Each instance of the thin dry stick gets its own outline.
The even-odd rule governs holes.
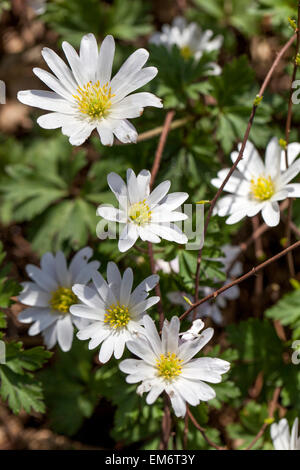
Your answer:
[[[159,169],[163,151],[170,128],[175,113],[176,112],[172,110],[167,113],[161,134],[157,149],[155,155],[154,162],[152,167],[151,174],[150,188],[151,188],[155,180],[157,173]]]
[[[165,394],[164,399],[164,415],[162,421],[162,435],[159,447],[160,450],[168,450],[168,445],[171,433],[171,428],[172,426],[170,409],[168,401],[168,398]]]
[[[287,170],[289,165],[288,160],[288,147],[291,128],[292,116],[292,108],[293,104],[292,100],[293,92],[293,84],[296,78],[297,68],[297,56],[299,52],[300,42],[300,2],[299,0],[298,5],[297,35],[296,50],[296,56],[294,62],[293,71],[290,84],[290,90],[289,95],[288,110],[285,131],[285,160],[286,168]],[[291,242],[291,232],[290,221],[292,220],[292,216],[293,200],[291,199],[289,200],[288,215],[286,229],[286,245],[289,246]],[[288,265],[291,278],[295,276],[295,269],[294,265],[293,256],[290,252],[287,257]]]
[[[151,172],[150,190],[154,182],[159,169],[162,156],[164,148],[166,141],[175,112],[172,110],[167,113],[160,137],[157,149],[155,155],[154,161]],[[171,432],[171,425],[170,410],[167,396],[165,395],[164,415],[162,421],[162,436],[160,444],[160,449],[167,450]],[[164,320],[164,314],[163,309],[161,292],[159,282],[155,288],[156,294],[160,299],[157,305],[159,314],[159,320],[160,330],[162,329]],[[156,274],[156,268],[153,253],[152,243],[148,241],[148,251],[150,263],[152,274]]]
[[[273,397],[269,405],[269,409],[268,418],[270,420],[272,420],[273,416],[278,404],[278,400],[280,395],[280,391],[281,391],[280,387],[276,387],[274,391]],[[247,450],[251,450],[251,449],[255,444],[263,435],[270,423],[269,422],[265,422],[262,426],[258,433],[247,448],[245,449]]]
[[[224,188],[232,174],[243,157],[243,154],[250,132],[258,105],[256,100],[255,100],[244,136],[240,150],[237,158],[235,162],[232,166],[222,184],[216,193],[214,197],[211,202],[207,216],[205,221],[204,230],[203,236],[205,237],[210,219],[212,215],[215,205]],[[278,54],[271,67],[261,87],[257,96],[258,98],[262,98],[265,91],[268,85],[273,73],[280,61],[283,56],[297,37],[297,33],[295,33],[289,40],[281,50]],[[196,273],[195,282],[195,302],[199,301],[198,300],[198,290],[200,275],[200,271],[202,255],[202,247],[198,253]]]
[[[160,300],[159,301],[157,305],[157,307],[159,315],[159,322],[160,328],[161,330],[163,325],[164,319],[164,315],[163,311],[162,298],[160,286],[159,281],[155,287],[155,292],[157,297],[158,296]],[[152,243],[148,242],[148,252],[150,263],[151,270],[152,274],[156,274],[156,269],[153,251]]]
[[[239,244],[239,248],[241,249],[241,252],[245,252],[250,245],[259,237],[268,230],[272,228],[265,223],[263,223],[258,227],[246,241]],[[238,253],[237,255],[232,261],[228,268],[226,274],[228,278],[235,264],[239,258],[241,253]],[[280,212],[283,212],[288,206],[288,200],[286,200],[280,204]],[[284,218],[284,214],[282,214],[283,219]],[[294,232],[293,228],[292,229]]]
[[[254,302],[255,312],[255,316],[259,316],[260,312],[261,303],[263,290],[263,272],[260,272],[255,279],[255,293]],[[260,235],[254,239],[255,245],[255,256],[257,261],[261,260],[263,256],[263,250],[262,241]],[[252,219],[253,233],[257,232],[259,225],[259,217],[255,215]]]
[[[189,417],[188,412],[187,412],[185,416],[184,424],[183,441],[183,449],[185,450],[187,447],[188,440],[189,422]],[[188,411],[188,403],[186,406]]]
[[[163,151],[170,128],[175,112],[172,110],[167,113],[157,148],[155,155],[154,161],[151,172],[150,190],[154,182],[159,169]],[[155,293],[160,299],[157,305],[158,310],[159,314],[159,319],[160,329],[162,329],[164,317],[161,292],[159,282],[155,288]],[[148,252],[150,261],[150,265],[152,274],[156,274],[156,269],[153,251],[152,243],[148,241]]]
[[[162,133],[164,126],[160,126],[158,127],[142,133],[138,135],[137,142],[139,142],[144,141],[158,136]],[[171,123],[170,127],[170,131],[178,128],[183,126],[194,119],[194,117],[192,116],[187,116],[187,117],[176,120]]]
[[[188,408],[187,409],[187,414],[189,417],[194,426],[201,432],[204,438],[208,444],[218,450],[227,450],[227,449],[216,444],[206,435],[206,430],[198,423],[196,419],[192,414]]]
[[[285,249],[280,252],[276,255],[255,267],[254,267],[247,273],[238,278],[216,290],[202,299],[195,303],[181,315],[180,320],[182,320],[192,311],[200,305],[209,300],[217,297],[217,296],[233,286],[236,285],[252,276],[257,273],[262,269],[263,269],[270,264],[284,256],[291,251],[295,249],[300,246],[300,240]]]

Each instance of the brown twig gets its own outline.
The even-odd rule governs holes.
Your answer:
[[[259,317],[261,304],[263,289],[263,272],[260,272],[255,278],[255,294],[254,298],[255,316]],[[262,260],[264,255],[262,241],[260,236],[256,236],[254,239],[255,247],[255,256],[257,261]],[[257,233],[259,226],[259,217],[255,215],[252,219],[253,233]]]
[[[269,408],[268,419],[271,420],[277,407],[278,401],[280,395],[280,391],[281,391],[280,387],[276,387],[274,391],[273,397],[269,405]],[[255,444],[263,435],[270,423],[268,422],[264,422],[264,423],[259,431],[255,437],[246,449],[247,450],[251,450],[251,449]]]
[[[172,110],[167,113],[158,144],[151,172],[150,189],[153,185],[160,166],[161,159],[166,141],[175,112]],[[164,415],[162,421],[162,436],[160,444],[160,449],[167,450],[171,432],[171,424],[170,409],[167,396],[165,396],[164,409]],[[157,305],[158,310],[159,314],[159,320],[160,330],[162,329],[164,321],[164,316],[160,286],[159,282],[155,288],[155,293],[160,299]],[[153,251],[152,243],[148,241],[148,251],[150,263],[152,274],[156,274],[156,269]]]
[[[300,246],[300,241],[296,242],[280,252],[274,256],[255,267],[254,267],[247,273],[227,284],[216,290],[202,299],[196,302],[187,310],[181,315],[180,320],[182,320],[192,311],[200,305],[209,300],[217,297],[217,296],[233,286],[236,285],[252,276],[257,273],[262,269],[263,269],[270,264],[284,256],[291,251],[296,248]]]
[[[240,150],[238,156],[236,160],[229,171],[222,184],[216,193],[210,204],[209,208],[208,213],[205,220],[203,236],[205,237],[210,219],[217,201],[223,191],[224,188],[237,166],[240,161],[242,160],[244,151],[250,132],[254,119],[258,105],[255,99],[252,109]],[[297,37],[297,33],[295,33],[288,41],[283,47],[278,54],[271,67],[261,87],[257,96],[262,98],[271,78],[274,71],[278,65],[281,59],[285,53]],[[195,301],[197,304],[198,296],[198,290],[200,275],[200,271],[202,255],[202,249],[201,247],[198,253],[196,273],[195,280]]]
[[[144,132],[138,135],[137,142],[145,141],[158,136],[162,133],[164,126],[160,126],[153,129]],[[172,122],[170,126],[170,131],[171,131],[183,126],[194,119],[194,117],[192,116],[186,116],[188,117],[178,119]]]
[[[241,252],[245,252],[250,245],[258,238],[264,233],[270,229],[272,228],[265,223],[263,223],[256,229],[246,241],[239,244],[239,248],[241,249]],[[237,255],[232,261],[228,268],[226,273],[228,278],[235,264],[239,258],[241,253],[238,253]],[[280,208],[280,212],[282,213],[288,206],[288,200],[286,200],[281,203]],[[284,214],[282,214],[283,219],[284,218]],[[292,230],[294,231],[293,227]],[[300,230],[299,233],[300,235]]]
[[[196,419],[192,414],[189,409],[188,407],[187,410],[187,414],[194,426],[200,431],[204,438],[207,443],[211,446],[218,450],[227,450],[227,449],[218,445],[211,440],[206,434],[206,430],[198,423]]]
[[[159,169],[163,151],[170,128],[175,113],[176,112],[172,110],[167,113],[164,124],[162,129],[161,134],[158,145],[155,155],[154,161],[151,172],[150,188],[150,190],[155,180],[157,173]]]

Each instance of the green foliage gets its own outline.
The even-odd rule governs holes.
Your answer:
[[[46,351],[42,346],[24,350],[22,342],[10,341],[5,341],[5,364],[0,364],[0,396],[5,401],[7,400],[9,406],[14,413],[19,413],[22,408],[29,413],[32,409],[38,412],[44,412],[45,408],[43,400],[43,395],[41,383],[37,381],[33,373],[43,365],[52,354]],[[8,264],[0,268],[0,308],[9,308],[12,304],[11,297],[18,295],[20,288],[19,284],[6,277],[12,267]],[[0,311],[0,340],[5,340],[5,331],[2,330],[7,326],[5,313]],[[5,257],[2,245],[0,241],[0,264],[2,264]]]
[[[252,400],[247,403],[241,410],[239,416],[239,422],[229,424],[228,428],[228,432],[231,439],[237,440],[240,449],[246,449],[250,444],[258,433],[264,423],[264,421],[268,416],[267,404],[259,404]],[[263,437],[259,439],[252,447],[253,450],[261,449],[263,445],[263,450],[269,450],[273,449],[272,445],[267,441],[263,444],[266,439],[267,431]]]
[[[99,399],[99,393],[93,372],[93,357],[95,352],[88,350],[86,342],[74,340],[71,351],[67,352],[59,351],[55,362],[49,367],[40,372],[39,377],[44,387],[46,404],[49,409],[49,417],[51,426],[56,432],[68,435],[72,435],[77,432],[85,419],[91,416]]]
[[[289,326],[292,330],[292,339],[299,339],[300,335],[300,290],[299,288],[285,295],[273,306],[265,312],[266,317],[277,320],[284,326]]]
[[[205,53],[198,62],[192,58],[186,59],[182,56],[178,47],[174,45],[170,51],[162,45],[154,45],[149,45],[151,62],[158,68],[159,72],[158,78],[160,82],[157,92],[164,100],[164,107],[169,108],[169,107],[181,109],[186,108],[187,104],[190,100],[199,100],[199,93],[208,93],[211,88],[209,83],[206,79],[212,69],[210,63],[217,58],[217,52]],[[169,73],[172,69],[172,74]]]
[[[252,386],[259,372],[262,371],[266,381],[276,381],[285,367],[282,356],[284,347],[277,335],[273,325],[267,320],[260,320],[251,318],[245,321],[235,324],[228,325],[227,330],[229,343],[238,350],[238,362],[235,366],[231,376],[235,383],[239,384],[243,394],[247,394],[249,387]]]
[[[51,357],[51,353],[47,351],[42,347],[37,347],[26,350],[24,350],[21,342],[10,342],[6,344],[6,363],[0,366],[0,383],[1,381],[0,392],[1,398],[8,401],[8,404],[14,413],[19,413],[22,408],[28,413],[33,409],[38,412],[45,413],[45,407],[43,399],[43,391],[40,383],[31,372],[38,369]]]
[[[195,5],[199,8],[199,12],[193,10],[189,13],[202,21],[208,22],[211,26],[216,23],[229,31],[231,26],[248,36],[259,33],[260,28],[260,21],[262,14],[259,8],[259,1],[255,0],[232,0],[228,2],[225,0],[217,0],[209,2],[202,0],[195,0]]]
[[[62,36],[64,40],[70,41],[74,46],[78,46],[83,35],[91,32],[98,36],[104,38],[105,35],[110,34],[117,38],[131,41],[141,35],[148,34],[152,29],[150,23],[151,18],[148,13],[149,7],[147,2],[136,0],[115,0],[110,4],[104,1],[92,0],[71,0],[53,0],[47,6],[47,10],[43,17],[44,21],[47,23]]]
[[[124,374],[121,373],[116,365],[110,364],[96,371],[95,377],[100,393],[109,400],[116,408],[112,435],[115,440],[122,440],[127,444],[139,442],[143,448],[147,449],[153,448],[154,442],[160,438],[160,429],[163,410],[162,399],[158,399],[151,407],[146,404],[144,397],[139,397],[136,392],[136,384],[131,385],[127,384],[124,388]]]

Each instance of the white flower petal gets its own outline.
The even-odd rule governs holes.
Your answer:
[[[65,315],[65,317],[61,319],[58,320],[57,325],[57,340],[59,345],[64,352],[66,352],[70,350],[72,345],[74,329],[71,319],[71,315]]]

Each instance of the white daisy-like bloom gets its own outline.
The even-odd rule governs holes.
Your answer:
[[[120,209],[115,208],[109,205],[102,205],[98,207],[97,214],[108,221],[119,222],[123,228],[119,238],[118,247],[121,252],[125,252],[133,246],[139,237],[144,241],[148,241],[152,243],[159,243],[161,238],[181,244],[187,243],[188,239],[182,232],[174,222],[186,220],[189,217],[178,209],[188,197],[187,193],[179,192],[167,194],[171,184],[168,180],[161,183],[150,193],[150,181],[151,175],[148,170],[143,170],[136,176],[133,170],[127,169],[127,185],[117,173],[110,173],[107,178],[108,184],[118,201]]]
[[[300,184],[290,182],[300,172],[300,159],[295,161],[285,170],[281,170],[282,160],[282,150],[278,142],[277,138],[272,138],[268,144],[266,150],[265,163],[263,162],[253,144],[249,141],[247,141],[242,160],[238,164],[237,168],[233,173],[229,180],[226,184],[224,190],[232,194],[225,196],[218,201],[214,210],[214,214],[221,216],[229,216],[225,223],[232,224],[238,222],[246,216],[252,217],[261,212],[263,218],[266,224],[273,227],[279,224],[280,218],[280,211],[278,202],[289,197],[300,197]],[[229,171],[229,168],[220,170],[217,177],[210,182],[218,189],[222,184]],[[231,161],[235,162],[238,157],[238,150],[231,153]],[[293,144],[289,144],[288,149],[289,154],[293,155]],[[240,151],[241,144],[237,147]]]
[[[90,339],[89,345],[89,349],[93,349],[97,347],[101,344],[99,355],[100,362],[105,363],[110,359],[113,354],[118,360],[123,354],[126,343],[143,333],[142,320],[143,316],[147,310],[159,301],[159,297],[155,296],[148,298],[149,291],[153,289],[159,280],[159,276],[153,274],[147,278],[132,291],[133,279],[133,272],[131,268],[127,268],[122,278],[116,263],[109,262],[107,266],[107,283],[98,271],[92,275],[93,286],[77,285],[73,286],[73,292],[82,303],[71,306],[71,313],[76,316],[89,321],[90,324],[86,327],[81,328],[77,335],[80,340],[85,340]]]
[[[223,36],[219,35],[213,38],[213,31],[209,30],[202,31],[200,26],[194,22],[188,24],[185,18],[181,17],[176,17],[173,21],[171,26],[167,24],[162,26],[162,32],[157,32],[150,38],[149,42],[158,45],[164,45],[169,51],[175,45],[179,49],[181,54],[184,59],[189,59],[193,57],[196,61],[200,60],[204,52],[210,52],[221,48],[223,41]],[[221,69],[215,62],[210,62],[211,71],[209,73],[212,75],[217,75],[221,73]]]
[[[238,286],[232,286],[214,299],[213,301],[202,304],[196,309],[196,318],[201,318],[210,317],[218,325],[222,324],[223,320],[222,309],[225,308],[229,300],[236,300],[240,294],[240,290]],[[226,244],[221,248],[225,256],[222,258],[214,258],[214,261],[219,261],[223,263],[223,268],[221,269],[225,274],[228,269],[241,251],[239,247]],[[195,298],[190,294],[183,292],[176,292],[169,292],[167,296],[171,303],[182,306],[186,311],[188,305],[184,297],[188,299],[193,303]],[[240,261],[236,261],[233,266],[230,272],[230,277],[238,277],[242,272],[242,264]],[[199,292],[202,297],[205,297],[214,292],[214,288],[207,286],[200,286]],[[194,315],[192,311],[188,318],[192,319]],[[225,285],[231,282],[229,278],[224,284]]]
[[[278,424],[274,422],[271,426],[270,430],[271,436],[275,450],[300,450],[300,435],[298,435],[298,418],[295,419],[292,429],[291,434],[290,433],[288,421],[285,418],[280,420]]]
[[[127,343],[128,349],[140,359],[127,359],[121,362],[120,369],[129,376],[125,379],[129,383],[143,382],[137,387],[137,393],[141,395],[145,392],[149,392],[146,399],[147,404],[152,405],[164,390],[169,396],[171,403],[177,417],[184,417],[186,413],[186,402],[193,406],[197,406],[202,401],[212,400],[216,395],[215,391],[204,382],[221,383],[221,375],[229,370],[230,364],[226,361],[216,358],[207,357],[193,358],[208,342],[213,335],[213,329],[209,328],[203,331],[201,335],[190,341],[181,341],[179,336],[180,322],[178,317],[173,317],[170,322],[165,321],[163,326],[161,339],[158,333],[154,321],[146,314],[143,319],[145,331],[145,336],[141,336]]]
[[[107,36],[102,43],[99,52],[96,38],[92,33],[82,37],[79,55],[69,43],[64,40],[62,47],[70,67],[52,50],[48,48],[43,48],[42,55],[53,74],[36,67],[32,71],[53,91],[33,90],[20,91],[17,98],[24,104],[50,111],[36,120],[42,128],[49,129],[62,128],[62,133],[67,136],[72,145],[81,145],[90,135],[93,130],[97,129],[102,145],[113,145],[114,135],[123,143],[136,142],[137,136],[136,129],[127,119],[139,117],[142,113],[145,106],[162,107],[161,100],[151,93],[145,92],[131,94],[136,90],[152,80],[157,75],[157,69],[153,67],[143,68],[150,54],[144,49],[140,48],[130,55],[113,78],[111,78],[112,68],[115,50],[115,43],[112,36]]]
[[[26,271],[33,282],[26,282],[22,283],[23,289],[18,299],[23,304],[30,307],[23,310],[18,317],[19,321],[23,323],[33,323],[27,333],[32,336],[42,333],[45,344],[50,350],[57,342],[63,351],[69,351],[72,345],[74,329],[74,325],[79,329],[82,325],[82,321],[74,317],[70,313],[70,306],[78,302],[76,295],[72,291],[72,286],[76,283],[87,284],[91,279],[93,274],[99,267],[100,263],[97,261],[87,262],[92,257],[93,253],[92,248],[86,247],[75,254],[68,268],[64,254],[59,251],[54,255],[49,252],[42,256],[40,268],[30,264],[26,266]]]

